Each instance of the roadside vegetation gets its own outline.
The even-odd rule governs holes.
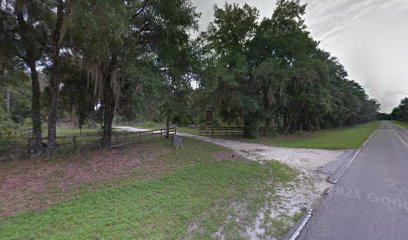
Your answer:
[[[306,132],[288,135],[285,135],[273,137],[264,137],[253,140],[248,140],[240,139],[252,143],[258,143],[283,147],[296,148],[326,149],[333,149],[337,150],[344,149],[352,149],[359,148],[379,125],[381,121],[374,121],[369,123],[356,125],[351,127],[340,128],[327,130],[323,130],[312,132]]]
[[[1,206],[0,234],[3,239],[81,239],[98,238],[121,239],[125,238],[154,239],[177,239],[190,237],[200,239],[208,239],[231,214],[231,205],[238,204],[248,209],[247,222],[242,222],[225,230],[224,234],[236,232],[238,227],[252,224],[253,216],[266,202],[271,200],[264,192],[269,191],[273,192],[276,185],[292,181],[296,177],[297,172],[277,162],[260,163],[245,160],[238,156],[231,158],[233,154],[218,146],[186,138],[182,150],[176,150],[165,142],[157,141],[123,149],[106,151],[99,153],[89,153],[82,157],[74,155],[51,161],[39,160],[35,163],[21,162],[11,162],[1,167],[1,202],[8,203]],[[24,175],[24,168],[30,168],[30,177]],[[25,181],[31,181],[31,189],[25,186]],[[20,182],[13,183],[17,177]],[[4,191],[11,191],[7,195]]]
[[[381,113],[379,116],[381,120],[394,121],[392,122],[404,128],[408,128],[408,98],[403,98],[400,102],[400,104],[396,107],[393,110],[390,114]]]
[[[71,126],[104,126],[101,130],[102,145],[108,148],[112,143],[112,124],[118,120],[125,122],[163,122],[165,127],[210,124],[243,126],[245,138],[256,138],[263,135],[268,136],[277,132],[312,131],[366,122],[375,118],[379,106],[358,83],[348,78],[347,72],[338,60],[319,46],[319,42],[311,37],[304,20],[306,5],[297,0],[279,0],[271,16],[261,19],[259,10],[247,4],[228,3],[214,7],[214,20],[199,34],[190,34],[198,31],[200,15],[191,0],[169,1],[119,1],[107,0],[99,3],[96,9],[92,0],[79,0],[71,4],[67,1],[17,1],[13,0],[0,5],[0,12],[5,23],[0,26],[0,77],[0,131],[5,132],[29,126],[32,130],[31,150],[43,149],[43,137],[47,137],[46,152],[54,152],[58,147],[58,123],[71,121]],[[194,134],[195,130],[186,128],[179,131]]]
[[[344,149],[360,146],[378,123],[370,123],[349,128],[315,131],[371,121],[376,118],[379,105],[358,83],[351,79],[338,59],[322,49],[309,32],[305,23],[306,5],[299,0],[278,0],[272,15],[261,19],[259,10],[247,4],[226,3],[221,6],[214,6],[213,19],[206,29],[199,29],[200,15],[192,0],[112,0],[96,1],[32,0],[28,1],[8,0],[0,3],[0,154],[0,239],[122,239],[126,238],[159,239],[209,238],[219,232],[234,239],[239,237],[266,201],[274,200],[264,192],[273,193],[276,186],[292,181],[299,173],[278,162],[270,161],[263,163],[247,161],[220,147],[186,138],[182,150],[177,151],[166,142],[157,141],[153,132],[143,140],[142,133],[133,135],[134,140],[151,142],[115,149],[110,147],[131,142],[130,134],[113,134],[115,123],[145,123],[141,128],[155,129],[157,122],[169,132],[171,126],[179,125],[178,132],[198,134],[198,126],[241,126],[246,141],[289,147]],[[270,221],[276,228],[271,235],[281,237],[293,216],[287,219]],[[224,222],[242,213],[241,222]],[[25,136],[11,136],[17,129],[27,131]],[[303,134],[272,137],[275,133],[290,134],[299,131]],[[74,137],[81,134],[99,134],[94,136]],[[12,160],[29,156],[36,159]],[[88,141],[93,145],[82,147]]]
[[[403,98],[405,99],[402,99],[399,106],[395,107],[390,115],[388,116],[389,120],[393,120],[397,123],[401,125],[407,125],[404,123],[408,123],[408,98]]]
[[[399,126],[404,128],[408,128],[408,122],[396,121],[392,121]]]

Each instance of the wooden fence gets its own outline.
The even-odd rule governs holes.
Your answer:
[[[99,134],[84,134],[86,135],[74,136],[57,136],[57,142],[58,150],[63,150],[73,151],[91,149],[102,147],[102,136]],[[111,147],[117,147],[141,142],[148,141],[158,138],[162,139],[167,136],[167,129],[157,129],[153,130],[150,130],[134,132],[112,132]],[[176,128],[170,128],[168,134],[171,141],[176,134]],[[31,138],[27,140],[28,153],[32,153],[32,148],[31,144],[32,140]],[[47,138],[42,138],[43,150],[46,150]]]
[[[237,134],[241,135],[244,133],[242,127],[231,127],[213,126],[201,126],[199,130],[200,135],[210,136],[219,135],[232,135]]]

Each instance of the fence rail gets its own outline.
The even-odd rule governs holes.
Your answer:
[[[142,131],[132,132],[128,131],[118,132],[112,132],[111,147],[117,147],[141,142],[148,141],[158,138],[162,139],[168,136],[172,141],[174,134],[175,136],[178,130],[174,127],[175,128],[169,128],[169,132],[167,132],[167,129],[158,129]],[[93,149],[102,147],[102,135],[98,134],[83,134],[85,135],[67,136],[57,136],[57,150],[68,151],[80,151],[89,149]],[[32,138],[26,138],[26,149],[29,154],[32,154],[34,149],[32,145]],[[40,152],[45,152],[47,145],[47,138],[45,137],[41,139],[42,144]]]
[[[228,135],[239,134],[243,134],[243,128],[238,126],[232,127],[226,126],[228,127],[216,126],[201,126],[199,130],[200,135],[206,135],[204,136],[215,135]]]
[[[0,132],[0,162],[27,157],[34,154],[37,155],[46,152],[47,144],[47,138],[45,137],[41,139],[42,144],[41,144],[40,149],[34,149],[32,145],[32,138],[27,136],[30,130],[25,131]],[[169,133],[166,129],[158,129],[133,132],[122,131],[124,132],[112,132],[111,147],[116,147],[143,142],[155,139],[163,139],[167,137],[173,142],[173,136],[177,134],[176,126],[169,129]],[[102,147],[102,134],[81,134],[83,135],[69,136],[57,136],[57,151],[67,152],[78,151],[82,151],[96,149]]]

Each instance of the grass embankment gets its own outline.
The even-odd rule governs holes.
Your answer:
[[[121,161],[126,157],[138,157],[144,159],[154,153],[159,156],[133,169],[133,173],[125,177],[112,179],[101,184],[88,183],[76,186],[80,194],[69,201],[60,203],[40,211],[25,212],[0,220],[0,235],[2,239],[182,239],[186,238],[209,239],[229,217],[235,219],[234,212],[235,206],[245,206],[246,213],[255,214],[270,198],[264,192],[273,192],[276,184],[286,183],[294,179],[297,173],[286,166],[273,161],[264,164],[240,159],[224,160],[219,156],[231,157],[223,148],[210,144],[186,138],[182,150],[176,150],[164,142],[157,141],[145,144],[142,152],[133,153],[134,146],[119,152]],[[225,236],[235,236],[246,222],[235,225],[229,222],[227,227],[223,228]],[[94,163],[84,156],[80,163],[87,165]],[[49,194],[58,194],[62,191],[54,186]],[[109,150],[107,157],[115,162],[115,157],[109,156]],[[244,216],[253,221],[252,216]],[[88,173],[99,176],[97,172]],[[112,174],[111,170],[105,174]],[[40,175],[44,177],[43,170]],[[59,177],[63,177],[61,171]],[[47,201],[46,197],[41,201]]]
[[[266,138],[262,138],[254,140],[249,140],[249,142],[258,143],[283,147],[296,148],[326,149],[352,149],[360,147],[377,127],[378,127],[381,121],[374,121],[364,124],[362,124],[351,127],[331,129],[329,130],[324,130],[308,133],[302,133],[291,135]]]

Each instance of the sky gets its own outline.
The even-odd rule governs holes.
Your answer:
[[[312,37],[320,42],[320,47],[338,58],[345,67],[349,74],[349,79],[357,81],[365,88],[370,97],[378,100],[381,105],[381,111],[389,113],[399,104],[401,99],[408,96],[408,0],[300,0],[308,5],[306,11],[305,20]],[[222,7],[226,0],[192,0],[193,4],[197,7],[197,11],[202,13],[200,21],[200,30],[205,31],[208,25],[213,19],[213,8],[215,4]],[[270,17],[275,7],[276,0],[227,0],[227,2],[235,2],[241,4],[247,3],[260,9],[261,18]]]

